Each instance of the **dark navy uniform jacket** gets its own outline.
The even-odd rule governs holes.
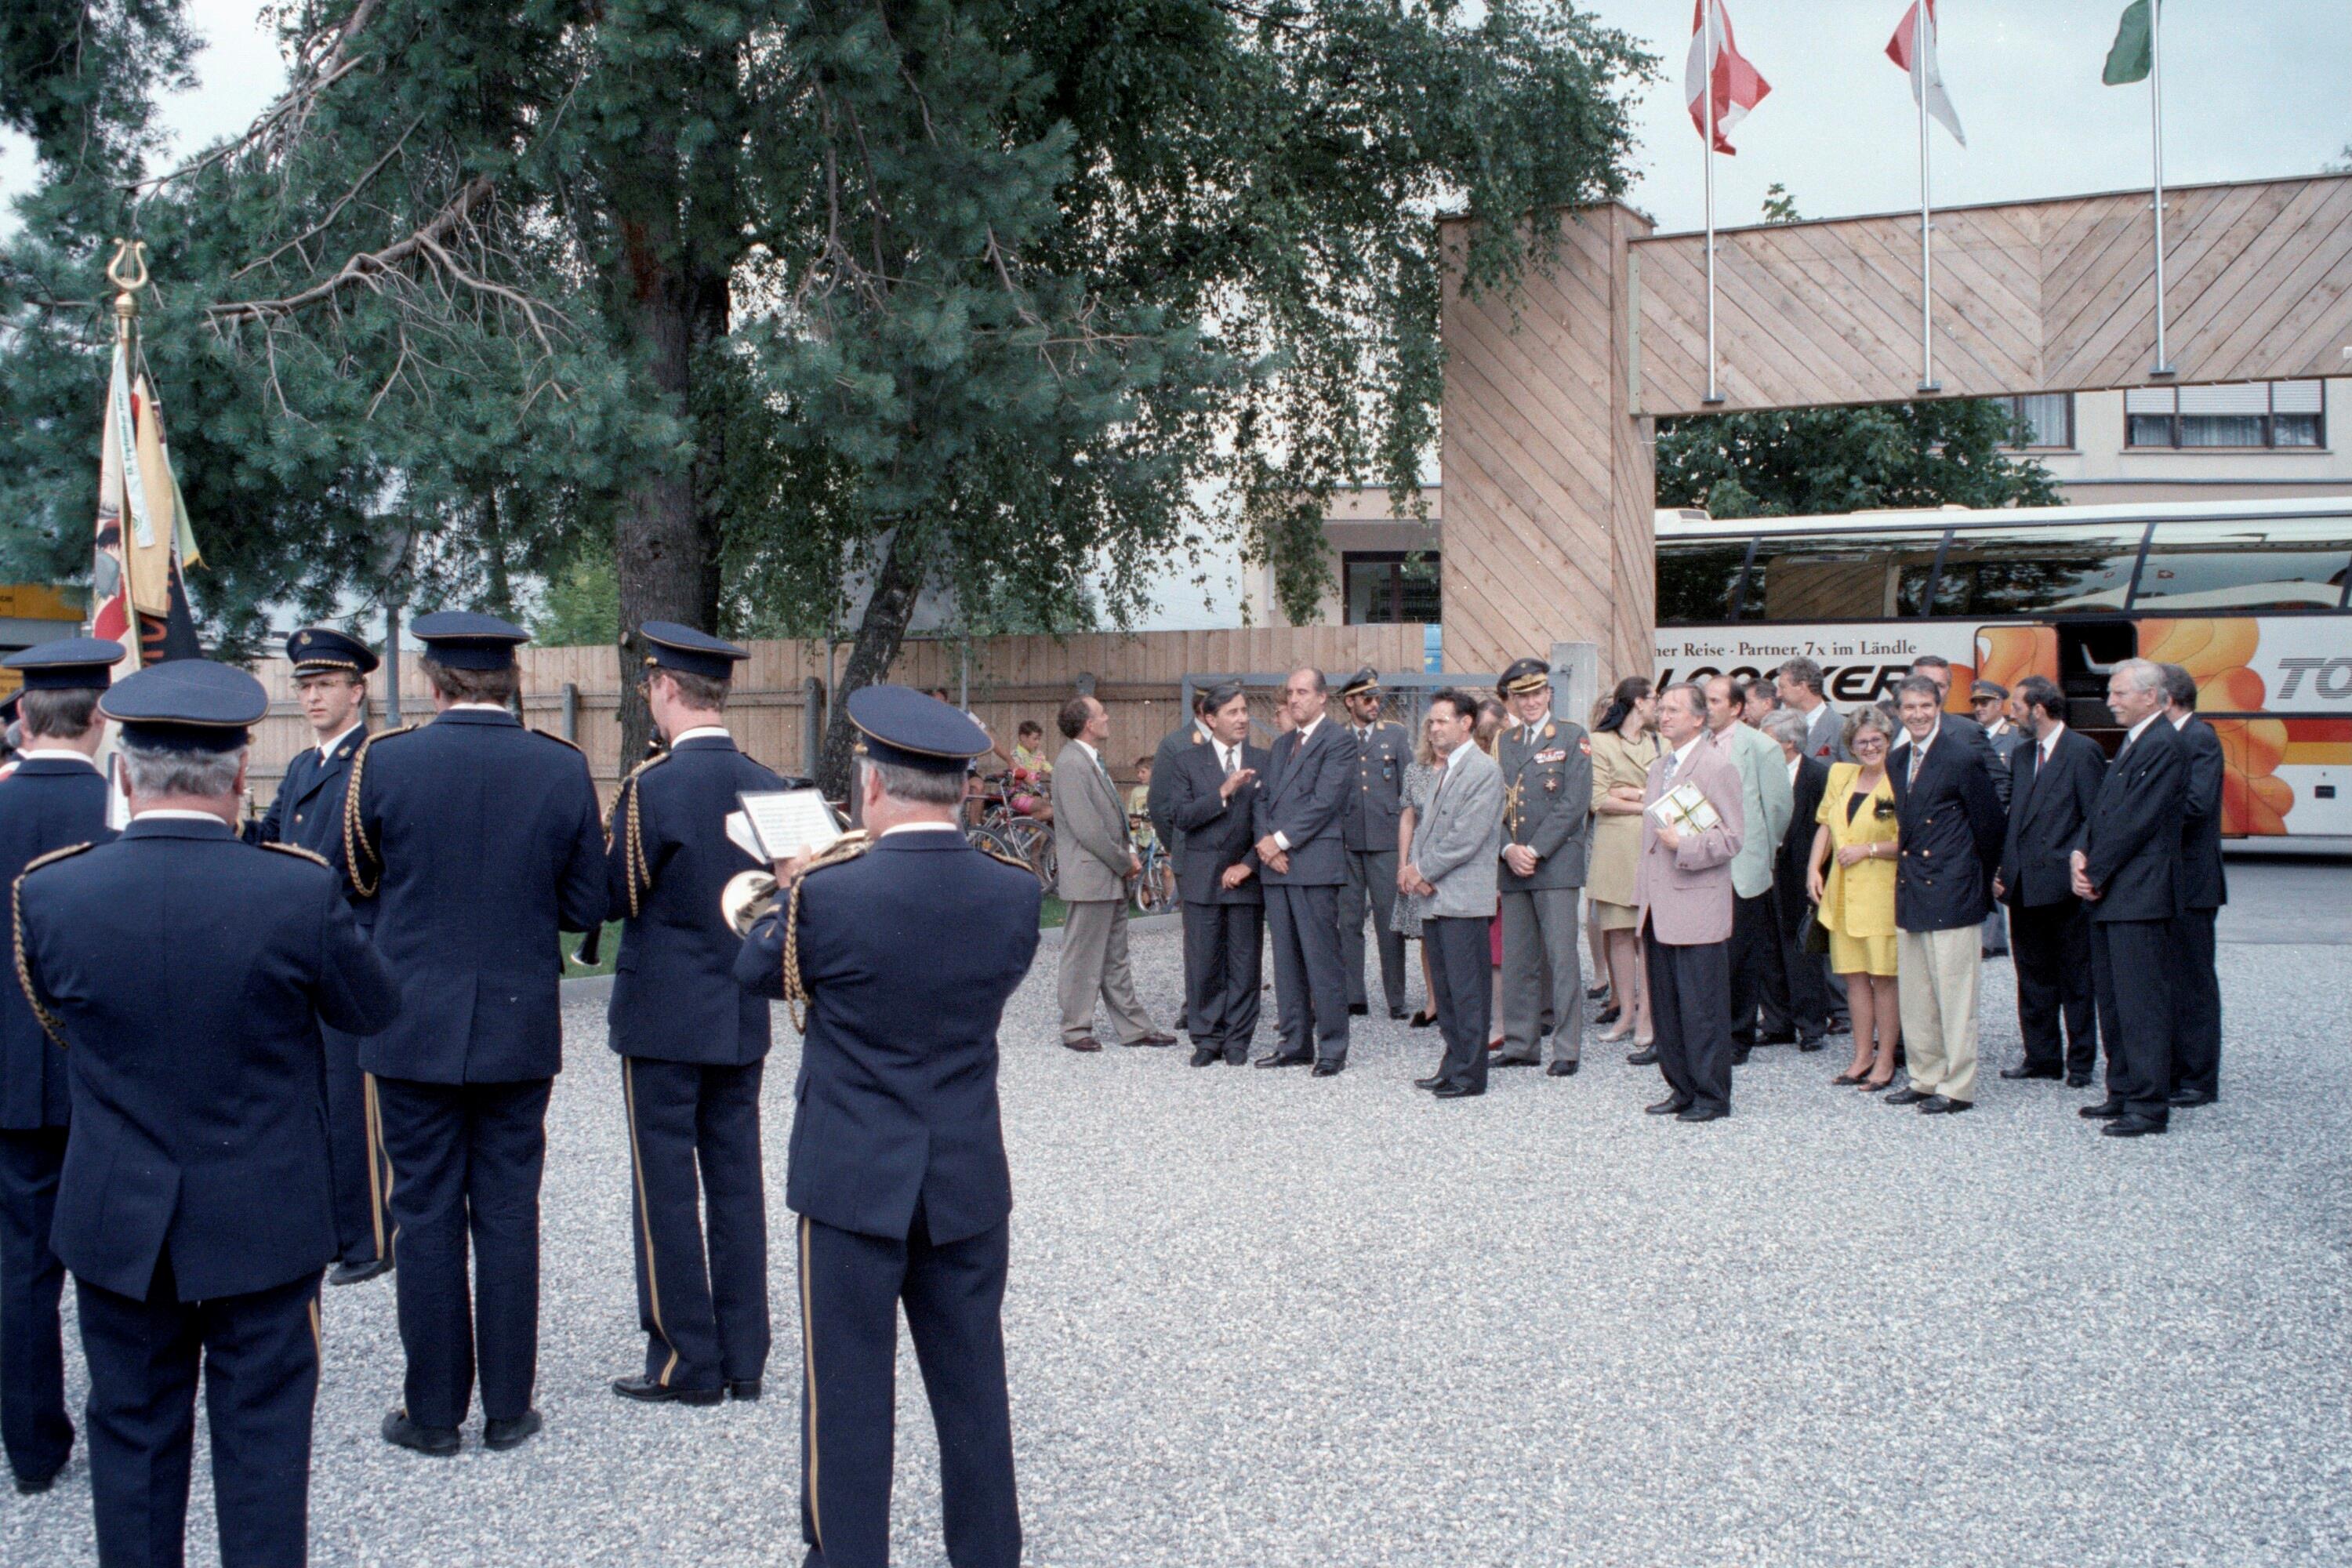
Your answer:
[[[9,777],[0,780],[0,875],[10,887],[32,858],[75,844],[109,842],[116,836],[106,825],[109,787],[97,767],[68,760],[41,758],[25,760]],[[68,1124],[69,1095],[67,1061],[29,1009],[13,970],[0,983],[0,1130],[21,1131]]]
[[[334,872],[302,855],[243,845],[225,822],[141,817],[115,842],[40,866],[20,882],[20,942],[33,992],[68,1042],[73,1114],[50,1244],[75,1276],[117,1294],[143,1300],[166,1247],[182,1301],[257,1291],[319,1271],[336,1255],[324,1101],[321,1023],[355,1035],[381,1029],[399,1009],[393,976],[357,930]]]
[[[834,1228],[895,1239],[908,1237],[919,1201],[930,1238],[942,1246],[991,1230],[1008,1216],[1012,1200],[996,1093],[999,1024],[1004,1005],[1025,975],[1037,946],[1041,888],[1034,874],[971,847],[960,832],[922,829],[882,837],[857,858],[809,870],[802,880],[797,944],[801,976],[809,999],[790,1147],[787,1205]],[[782,995],[782,918],[773,914],[757,924],[737,958],[736,979],[768,996]]]
[[[561,1069],[560,931],[583,931],[600,926],[607,909],[604,840],[598,804],[583,756],[567,742],[526,729],[503,709],[456,708],[416,728],[373,736],[359,760],[355,884],[375,889],[374,940],[403,987],[399,1022],[362,1047],[361,1066],[381,1077],[441,1083],[520,1081],[551,1077]]]
[[[608,1012],[610,1045],[624,1056],[715,1066],[743,1066],[764,1057],[771,1046],[771,1005],[738,984],[732,970],[742,942],[719,914],[719,893],[732,875],[760,867],[725,835],[724,819],[738,808],[737,793],[778,790],[783,782],[721,735],[688,737],[632,775],[616,800],[606,861],[611,914],[627,917],[617,954]]]
[[[1352,716],[1342,721],[1343,731],[1356,749],[1354,775],[1341,816],[1345,848],[1352,852],[1391,853],[1397,851],[1404,772],[1412,760],[1412,743],[1406,726],[1392,721],[1376,721],[1360,740]]]
[[[258,820],[243,832],[247,842],[261,844],[279,842],[300,846],[337,864],[341,858],[344,805],[352,758],[369,736],[363,722],[338,740],[331,752],[322,760],[317,745],[306,747],[290,760],[274,799]],[[355,911],[363,931],[373,923],[374,906],[372,900],[354,900]]]

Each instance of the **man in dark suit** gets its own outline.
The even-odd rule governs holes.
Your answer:
[[[904,688],[879,686],[852,693],[847,712],[863,737],[856,785],[868,831],[806,861],[777,864],[778,884],[791,889],[743,942],[734,973],[744,986],[806,1010],[790,1148],[787,1204],[801,1215],[796,1241],[803,1331],[803,1533],[813,1565],[877,1568],[888,1559],[898,1317],[903,1307],[937,1428],[947,1558],[960,1566],[1013,1568],[1022,1553],[1002,1326],[1011,1190],[997,1099],[998,1035],[1003,1007],[1026,973],[1038,944],[1039,884],[1028,868],[972,848],[957,825],[966,760],[986,749],[986,736],[964,716]]]
[[[1245,1062],[1259,1011],[1264,897],[1251,841],[1255,795],[1270,760],[1265,750],[1249,744],[1250,715],[1246,695],[1240,684],[1227,682],[1204,690],[1207,741],[1178,750],[1169,763],[1169,816],[1183,849],[1177,879],[1182,911],[1188,1030],[1193,1044],[1192,1067]]]
[[[303,627],[285,641],[297,697],[317,743],[295,753],[264,816],[245,828],[247,842],[295,844],[331,860],[340,852],[351,760],[367,737],[367,676],[377,668],[377,657],[361,641],[328,627]],[[339,1261],[328,1276],[330,1285],[350,1285],[375,1278],[393,1268],[392,1223],[385,1199],[391,1181],[376,1131],[375,1086],[359,1065],[359,1039],[330,1027],[323,1031],[327,1054],[326,1103],[334,1178]],[[375,906],[353,898],[354,915],[364,936],[372,930]]]
[[[65,1406],[60,1301],[65,1269],[50,1246],[51,1223],[68,1144],[70,1105],[68,1062],[55,1040],[40,1026],[13,970],[0,983],[0,1439],[19,1492],[46,1491],[69,1456],[76,1431]],[[93,761],[106,731],[97,706],[125,648],[115,641],[75,637],[37,645],[1,660],[23,679],[17,700],[25,749],[0,784],[0,874],[9,887],[35,859],[69,846],[109,842],[107,784]]]
[[[2079,1114],[2107,1122],[2106,1135],[2127,1138],[2164,1132],[2168,1120],[2177,994],[2173,968],[2176,922],[2182,911],[2181,823],[2189,772],[2186,746],[2164,716],[2166,699],[2162,669],[2148,660],[2135,658],[2117,663],[2110,676],[2107,704],[2127,734],[2105,778],[2071,861],[2074,893],[2089,902],[2099,1027],[2106,1047],[2106,1099]]]
[[[541,1427],[530,1400],[535,1377],[539,1300],[539,1197],[544,1154],[544,1113],[561,1058],[558,932],[599,929],[608,908],[604,847],[594,789],[577,747],[521,725],[508,708],[520,686],[513,651],[527,634],[490,616],[443,611],[414,622],[438,716],[427,724],[373,735],[352,763],[342,860],[356,892],[378,902],[373,939],[399,978],[404,1005],[399,1022],[362,1047],[362,1065],[375,1075],[398,1237],[397,1310],[405,1358],[404,1403],[384,1419],[385,1440],[426,1455],[455,1454],[479,1370],[486,1448],[512,1448]],[[467,1293],[468,1243],[473,1253],[472,1311]]]
[[[2092,972],[2090,921],[2084,904],[2074,890],[2070,856],[2097,799],[2107,764],[2100,747],[2065,724],[2066,698],[2053,681],[2032,675],[2020,682],[2016,694],[2032,732],[2031,743],[2011,752],[2011,805],[1995,893],[2011,910],[2019,1018],[2024,1053],[2022,1063],[2001,1070],[2003,1079],[2065,1079],[2071,1087],[2085,1087],[2097,1062],[2097,1029]]]
[[[621,1058],[635,1199],[631,1207],[639,1318],[647,1341],[643,1372],[614,1380],[615,1394],[638,1402],[713,1405],[728,1394],[757,1399],[771,1341],[759,1096],[771,1040],[769,1004],[737,985],[731,969],[742,943],[719,908],[725,884],[756,864],[723,831],[740,794],[779,791],[783,781],[738,749],[722,718],[733,668],[749,652],[680,624],[655,621],[638,628],[648,652],[646,690],[652,719],[667,749],[632,772],[615,799],[607,842],[607,893],[611,910],[625,916],[608,1007],[608,1042]]]
[[[329,1138],[321,1112],[322,1025],[362,1035],[387,1025],[399,1007],[393,976],[360,934],[334,873],[308,850],[241,844],[236,826],[245,783],[247,730],[268,707],[261,684],[240,669],[186,658],[129,675],[101,702],[121,729],[117,752],[128,788],[131,825],[114,843],[53,853],[16,882],[16,960],[34,1016],[68,1050],[74,1111],[50,1239],[77,1282],[79,1322],[89,1373],[89,1449],[99,1561],[110,1565],[182,1561],[198,1378],[205,1381],[221,1562],[294,1564],[305,1561],[311,1424],[319,1374],[319,1277],[335,1254]]]
[[[1172,767],[1181,752],[1210,743],[1210,727],[1207,716],[1211,687],[1204,685],[1193,689],[1191,716],[1185,723],[1164,736],[1155,749],[1147,793],[1146,815],[1160,843],[1167,848],[1171,870],[1181,878],[1182,858],[1181,835],[1172,820]]]
[[[2182,808],[2181,913],[2176,923],[2177,1029],[2169,1104],[2181,1110],[2211,1103],[2218,1098],[2221,1026],[2215,928],[2219,909],[2227,902],[2227,884],[2221,852],[2221,813],[2225,763],[2220,739],[2210,725],[2195,715],[2198,692],[2194,679],[2181,665],[2160,665],[2166,683],[2168,719],[2183,743],[2188,765]]]
[[[1349,678],[1339,693],[1355,753],[1353,776],[1340,814],[1348,878],[1338,896],[1341,956],[1350,1015],[1366,1015],[1370,1009],[1365,976],[1364,920],[1370,915],[1387,1011],[1392,1019],[1405,1018],[1406,966],[1403,936],[1393,928],[1402,784],[1412,752],[1412,739],[1403,724],[1381,718],[1381,688],[1377,671],[1368,665]]]
[[[1902,1035],[1909,1081],[1886,1102],[1917,1106],[1923,1114],[1958,1113],[1972,1107],[1978,1059],[1980,925],[1989,907],[2005,824],[1987,761],[1990,752],[1979,728],[1972,740],[1952,729],[1954,716],[1942,712],[1942,691],[1932,679],[1914,675],[1898,686],[1898,711],[1907,734],[1886,763],[1899,818],[1896,906]]]
[[[1293,728],[1276,741],[1254,805],[1254,832],[1274,947],[1279,1037],[1276,1049],[1256,1059],[1261,1068],[1313,1063],[1314,1077],[1332,1077],[1344,1069],[1349,1046],[1349,1016],[1337,919],[1337,896],[1347,877],[1340,813],[1357,773],[1352,739],[1327,718],[1328,688],[1321,671],[1305,667],[1287,677],[1283,701]]]
[[[1811,733],[1805,716],[1782,706],[1765,713],[1760,731],[1780,747],[1790,788],[1791,810],[1789,824],[1775,850],[1772,869],[1778,961],[1761,965],[1761,1044],[1794,1044],[1804,1053],[1822,1050],[1828,1026],[1829,999],[1820,958],[1804,951],[1807,926],[1814,920],[1814,907],[1807,895],[1807,874],[1817,825],[1815,820],[1828,776],[1828,764],[1810,753]]]

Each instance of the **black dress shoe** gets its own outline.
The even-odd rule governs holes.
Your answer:
[[[1918,1111],[1924,1115],[1937,1115],[1959,1113],[1972,1109],[1973,1101],[1955,1100],[1941,1094],[1928,1096],[1918,1104]]]
[[[1608,993],[1608,987],[1605,984],[1590,987],[1586,990],[1585,994],[1587,1000],[1599,1001],[1605,997]]]
[[[2215,1103],[2218,1097],[2213,1094],[2192,1090],[2180,1090],[2169,1095],[2168,1102],[2170,1107],[2178,1109],[2189,1109]]]
[[[1800,1037],[1797,1043],[1799,1050],[1803,1053],[1811,1053],[1820,1051],[1824,1048],[1824,1037],[1821,1036]]]
[[[2005,1080],[2056,1079],[2062,1077],[2062,1069],[2029,1064],[2022,1064],[2000,1070],[1999,1076]]]
[[[1276,1051],[1265,1054],[1255,1058],[1254,1065],[1261,1068],[1282,1068],[1311,1064],[1314,1059],[1310,1054],[1288,1054]]]
[[[2090,1086],[2091,1075],[2087,1073],[2070,1073],[2065,1076],[2065,1086],[2071,1089],[2083,1089]]]
[[[726,1384],[726,1394],[732,1399],[746,1402],[756,1402],[761,1397],[762,1390],[761,1379],[756,1377],[745,1379],[729,1380]]]
[[[1337,1076],[1344,1069],[1346,1063],[1342,1060],[1316,1060],[1313,1065],[1311,1076],[1315,1078],[1326,1078]]]
[[[1435,1090],[1446,1085],[1450,1081],[1442,1070],[1437,1073],[1412,1080],[1414,1088],[1427,1090]]]
[[[1189,1060],[1189,1065],[1194,1068],[1200,1068],[1212,1065],[1221,1058],[1222,1052],[1216,1048],[1195,1047]]]
[[[1600,1010],[1594,1016],[1594,1022],[1602,1026],[1617,1021],[1622,1016],[1622,1007],[1612,1005]]]
[[[1485,1088],[1453,1082],[1448,1082],[1441,1085],[1433,1090],[1433,1098],[1439,1100],[1450,1100],[1480,1096],[1486,1092]]]
[[[1130,1047],[1167,1047],[1176,1044],[1175,1037],[1163,1032],[1150,1031],[1134,1039],[1122,1042],[1123,1046]]]
[[[1520,1058],[1498,1053],[1489,1064],[1491,1068],[1504,1068],[1534,1067],[1541,1064],[1538,1058]]]
[[[460,1441],[458,1431],[454,1427],[427,1426],[412,1421],[404,1409],[388,1412],[382,1425],[382,1436],[389,1443],[431,1457],[449,1457],[459,1452]]]
[[[2079,1108],[2077,1115],[2087,1120],[2109,1121],[2123,1117],[2126,1111],[2126,1103],[2123,1099],[2112,1097],[2097,1104]]]
[[[388,1258],[339,1263],[327,1273],[327,1283],[331,1286],[345,1286],[364,1282],[391,1271],[394,1261]]]
[[[1646,1114],[1656,1116],[1677,1115],[1691,1108],[1693,1101],[1679,1096],[1675,1096],[1644,1107]]]
[[[1754,1043],[1759,1046],[1771,1046],[1789,1045],[1798,1043],[1798,1037],[1792,1030],[1778,1030],[1759,1034]]]
[[[1752,1047],[1745,1045],[1737,1045],[1731,1054],[1731,1061],[1734,1066],[1745,1065],[1748,1062]]]
[[[1679,1112],[1676,1117],[1677,1122],[1698,1123],[1728,1117],[1729,1111],[1724,1108],[1702,1107],[1693,1106]]]
[[[1655,1065],[1660,1060],[1654,1046],[1643,1047],[1628,1055],[1626,1059],[1629,1065],[1641,1066]]]
[[[1547,1068],[1547,1076],[1560,1078],[1575,1076],[1579,1069],[1580,1063],[1579,1059],[1559,1059],[1556,1058]]]
[[[1348,1006],[1348,1013],[1351,1016],[1368,1016],[1370,1010],[1368,1003],[1350,1003]]]
[[[1226,1050],[1225,1057],[1226,1065],[1233,1067],[1241,1067],[1246,1065],[1248,1061],[1247,1047],[1245,1046]]]
[[[632,1401],[653,1404],[673,1403],[693,1406],[716,1405],[723,1401],[724,1388],[690,1389],[666,1385],[644,1374],[633,1374],[613,1380],[611,1386],[615,1394]]]
[[[1906,1087],[1887,1095],[1885,1103],[1900,1106],[1912,1105],[1932,1098],[1929,1093],[1906,1085]]]
[[[46,1475],[36,1477],[14,1476],[15,1490],[20,1495],[30,1496],[41,1494],[50,1490],[59,1472],[52,1471]]]
[[[1409,1026],[1415,1029],[1432,1026],[1436,1023],[1436,1016],[1433,1011],[1414,1012],[1409,1019]]]
[[[486,1419],[483,1433],[483,1447],[493,1451],[503,1451],[516,1447],[540,1432],[544,1425],[540,1413],[531,1408],[518,1417]]]
[[[2109,1121],[2101,1130],[2103,1135],[2110,1137],[2129,1138],[2164,1134],[2168,1130],[2167,1123],[2135,1114],[2126,1114]]]

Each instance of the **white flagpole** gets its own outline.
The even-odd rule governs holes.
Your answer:
[[[1706,224],[1707,389],[1703,403],[1713,405],[1724,402],[1717,382],[1716,254],[1713,144],[1716,138],[1713,85],[1716,65],[1713,28],[1715,0],[1706,0],[1703,7],[1703,89],[1706,104],[1704,142]]]
[[[1930,395],[1941,392],[1934,377],[1932,366],[1931,317],[1932,279],[1928,131],[1927,56],[1927,0],[1917,0],[1915,15],[1915,32],[1912,70],[1917,107],[1921,199],[1921,372],[1916,392]]]
[[[2150,73],[2153,165],[2154,231],[2154,278],[2156,306],[2156,359],[2149,374],[2156,377],[2172,377],[2177,371],[2169,360],[2167,348],[2164,219],[2164,189],[2162,170],[2160,0],[2150,0]]]

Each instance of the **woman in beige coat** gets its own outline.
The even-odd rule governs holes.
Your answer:
[[[1618,1026],[1598,1038],[1612,1042],[1632,1036],[1640,1050],[1650,1048],[1652,1033],[1637,926],[1635,882],[1641,850],[1641,818],[1647,771],[1661,751],[1652,728],[1656,703],[1651,680],[1636,676],[1619,682],[1608,710],[1591,734],[1593,824],[1586,886],[1591,919],[1602,931],[1612,996],[1620,1010]]]

